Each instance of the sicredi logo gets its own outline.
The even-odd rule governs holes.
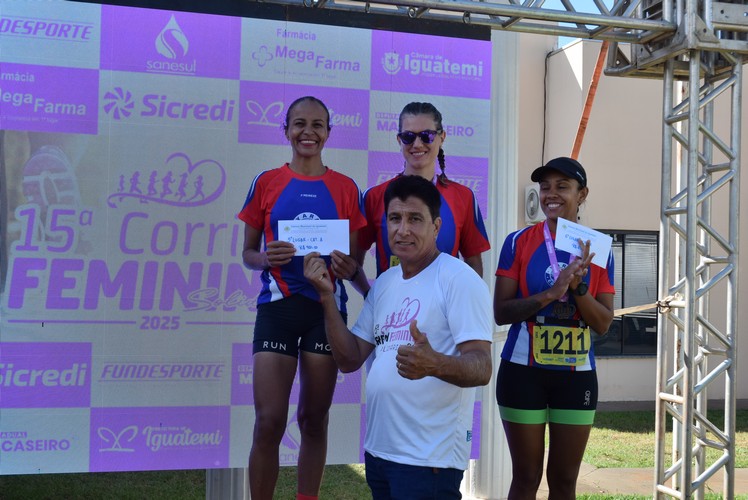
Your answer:
[[[139,102],[138,110],[136,107],[136,101],[131,91],[116,86],[113,90],[106,92],[103,99],[104,103],[104,111],[115,120],[123,120],[129,117],[134,113],[143,118],[158,118],[176,120],[194,120],[202,122],[223,122],[228,123],[233,122],[236,105],[234,99],[225,99],[215,102],[198,102],[171,98],[166,94],[151,93],[143,95]]]
[[[0,363],[0,387],[65,387],[76,386],[81,387],[85,386],[87,379],[88,365],[85,363],[72,363],[69,368],[61,370],[59,369],[32,369],[20,367],[16,367],[13,363]]]
[[[27,38],[36,38],[78,42],[91,40],[94,28],[93,24],[80,21],[56,20],[29,17],[11,16],[3,16],[0,20],[0,35]]]
[[[167,60],[146,60],[146,70],[150,72],[167,73],[174,73],[190,75],[195,75],[197,70],[197,62],[195,59],[189,60],[186,57],[189,51],[189,40],[178,23],[173,14],[168,22],[156,37],[155,44],[156,51]]]
[[[89,406],[91,379],[90,373],[91,359],[91,345],[87,343],[38,343],[15,342],[0,344],[3,359],[0,363],[0,391],[2,395],[0,402],[0,408],[31,408],[82,407]]]
[[[105,102],[104,111],[112,116],[116,120],[120,120],[130,116],[134,108],[134,102],[131,93],[122,89],[121,87],[116,87],[113,91],[107,92],[104,97]]]

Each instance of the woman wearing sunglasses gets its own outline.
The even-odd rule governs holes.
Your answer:
[[[482,216],[473,192],[469,188],[448,179],[445,170],[445,159],[442,147],[446,137],[442,122],[442,115],[433,104],[425,102],[411,102],[404,107],[399,118],[399,132],[396,137],[404,159],[404,171],[399,175],[417,175],[434,182],[442,198],[440,215],[443,222],[437,238],[438,249],[454,256],[462,256],[466,263],[482,276],[483,270],[481,254],[490,248]],[[359,249],[358,260],[361,265],[367,250],[376,242],[377,276],[400,261],[392,253],[388,243],[386,217],[383,200],[384,193],[390,180],[367,190],[364,195],[364,206],[368,225],[359,232]],[[441,173],[436,177],[435,169],[438,161]]]

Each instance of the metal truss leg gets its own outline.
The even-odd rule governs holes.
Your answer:
[[[729,53],[690,50],[679,59],[689,67],[687,83],[676,82],[676,58],[665,64],[663,103],[662,208],[660,230],[659,297],[677,294],[683,298],[658,317],[658,348],[655,477],[654,498],[704,498],[706,480],[723,470],[723,498],[734,498],[736,365],[737,281],[742,60]],[[722,414],[707,412],[707,388],[724,379],[724,406]],[[667,418],[672,419],[672,444],[666,444]],[[730,121],[714,119],[726,113],[730,114]],[[732,71],[724,71],[726,63]]]

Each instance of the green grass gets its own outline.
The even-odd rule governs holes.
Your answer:
[[[0,476],[0,500],[60,500],[64,499],[99,500],[175,500],[205,499],[205,478],[206,474],[204,470],[190,471],[157,471],[110,473],[47,474]]]
[[[350,465],[334,465],[326,467],[320,494],[320,499],[351,500],[360,500],[372,497],[365,480],[364,464],[352,464]],[[275,498],[282,499],[295,499],[296,491],[296,467],[283,467],[277,485]]]
[[[654,429],[655,416],[653,411],[634,411],[630,412],[598,412],[590,439],[586,451],[584,461],[600,468],[631,468],[654,467],[655,436]],[[748,410],[736,411],[735,459],[737,468],[748,468]],[[724,411],[717,410],[709,410],[708,417],[713,422],[723,422]],[[666,449],[670,451],[672,444],[671,419],[667,419]],[[714,462],[721,453],[714,450],[707,450],[707,462]]]
[[[102,500],[116,499],[187,500],[205,499],[206,475],[204,470],[186,471],[29,475],[0,476],[0,500],[55,500],[59,499]],[[626,468],[653,467],[655,439],[654,434],[654,411],[634,411],[630,412],[599,412],[588,444],[585,461],[599,468]],[[348,465],[331,465],[326,468],[320,498],[336,500],[357,500],[370,497],[362,464]],[[736,447],[736,467],[748,468],[748,410],[737,411],[735,443]],[[276,492],[276,499],[295,499],[295,467],[286,467],[281,470]],[[580,495],[578,499],[587,500],[615,499],[620,500],[642,500],[649,497],[633,495]],[[720,422],[723,413],[709,411],[711,421]],[[719,495],[706,495],[707,500],[718,499]]]

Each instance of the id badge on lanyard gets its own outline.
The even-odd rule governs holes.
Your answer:
[[[536,361],[543,364],[566,366],[580,366],[586,364],[591,342],[589,327],[573,326],[547,325],[539,322],[533,326],[533,354]],[[544,223],[544,237],[546,248],[553,274],[554,281],[559,277],[560,270],[555,251],[554,244],[546,221]],[[562,302],[569,301],[567,292],[558,300]],[[572,255],[569,262],[573,261],[576,257]]]
[[[554,243],[552,238],[546,220],[543,225],[544,237],[546,249],[553,275],[554,283],[560,273],[560,267],[556,255]],[[568,292],[558,299],[561,302],[568,302]],[[571,254],[569,258],[569,263],[573,262],[577,257]]]

